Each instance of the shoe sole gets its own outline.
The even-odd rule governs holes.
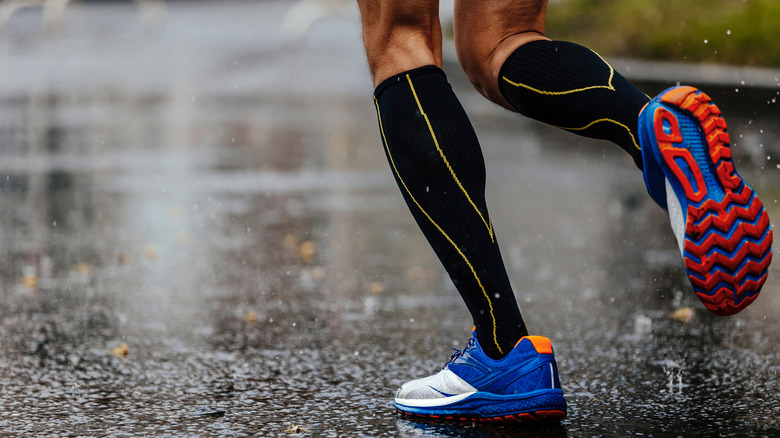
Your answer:
[[[726,123],[717,107],[706,94],[692,87],[673,87],[652,100],[647,110],[652,110],[652,115],[641,112],[640,127],[646,145],[658,145],[649,151],[666,176],[667,193],[670,187],[677,195],[677,201],[686,200],[678,206],[685,211],[684,238],[681,248],[688,277],[697,295],[707,309],[718,315],[730,315],[741,311],[755,300],[767,278],[772,255],[771,245],[773,236],[767,212],[751,187],[737,174],[732,160]],[[682,227],[682,223],[674,224],[673,205],[668,205],[672,226]],[[647,138],[650,133],[655,138]],[[652,123],[650,130],[647,123]]]
[[[512,422],[542,421],[549,422],[560,421],[566,418],[566,403],[561,390],[546,390],[517,396],[502,396],[480,392],[475,393],[459,402],[441,406],[427,406],[423,408],[403,405],[403,402],[395,401],[395,408],[401,414],[418,418],[423,418],[436,420],[459,421]]]

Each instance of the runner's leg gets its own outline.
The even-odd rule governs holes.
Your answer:
[[[637,116],[649,98],[625,79],[596,53],[589,49],[569,42],[551,41],[545,37],[544,20],[547,0],[493,0],[488,7],[482,7],[484,2],[456,0],[455,33],[457,52],[465,71],[478,90],[492,101],[534,119],[589,137],[610,140],[629,152],[640,169],[642,164],[637,128]]]
[[[480,2],[456,0],[455,35],[459,59],[476,88],[492,101],[530,117],[584,136],[610,140],[629,152],[641,170],[652,198],[668,213],[692,287],[705,306],[714,313],[724,315],[737,313],[755,300],[767,278],[771,255],[772,232],[766,210],[752,189],[736,172],[732,161],[726,124],[719,110],[707,95],[691,87],[672,87],[652,101],[618,73],[594,51],[572,43],[547,40],[544,36],[545,0],[493,0],[487,8]],[[528,15],[535,12],[535,19]]]
[[[397,183],[415,219],[447,271],[470,311],[476,328],[476,335],[488,356],[498,358],[508,353],[519,339],[527,334],[501,256],[485,200],[485,166],[478,140],[467,116],[453,92],[441,67],[441,31],[438,15],[438,0],[359,0],[366,52],[376,88],[374,96],[380,131],[386,154]]]

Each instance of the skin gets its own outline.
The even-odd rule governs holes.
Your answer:
[[[479,92],[494,103],[514,111],[510,104],[503,98],[498,88],[498,78],[501,67],[509,55],[526,42],[538,40],[546,40],[544,24],[547,0],[455,0],[454,31],[456,50],[459,61],[470,81]],[[364,43],[369,66],[375,86],[391,76],[422,66],[431,65],[442,67],[442,33],[439,18],[438,0],[358,0],[361,17]]]

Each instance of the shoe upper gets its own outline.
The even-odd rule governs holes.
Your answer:
[[[396,399],[428,399],[450,397],[477,392],[485,392],[500,395],[522,394],[542,389],[561,388],[551,343],[548,338],[537,336],[525,337],[520,340],[507,356],[499,360],[492,359],[485,354],[475,336],[470,339],[465,348],[455,353],[439,373],[428,377],[407,382],[396,393]]]
[[[668,210],[667,202],[666,179],[665,174],[661,167],[653,155],[652,144],[653,144],[652,133],[652,128],[653,112],[661,105],[654,99],[645,106],[640,113],[639,118],[639,133],[643,163],[643,175],[647,190],[653,200],[665,210]]]

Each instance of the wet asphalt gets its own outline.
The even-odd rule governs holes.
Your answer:
[[[736,317],[712,317],[690,291],[666,216],[647,196],[640,173],[618,147],[558,131],[500,110],[472,91],[453,63],[446,69],[479,134],[488,167],[488,203],[517,298],[531,332],[552,338],[570,411],[562,424],[513,426],[420,422],[399,417],[392,408],[393,391],[401,382],[435,372],[471,333],[468,313],[409,215],[384,160],[371,98],[372,91],[354,15],[315,22],[296,44],[286,45],[283,36],[291,1],[170,3],[165,10],[138,10],[134,5],[85,3],[69,6],[59,31],[43,32],[41,12],[31,8],[14,16],[0,37],[0,351],[0,433],[23,436],[464,436],[468,437],[693,436],[776,436],[780,434],[778,372],[780,368],[780,266],[776,263],[758,301]],[[711,93],[728,119],[737,168],[761,196],[773,219],[780,218],[780,132],[776,88],[712,87]],[[675,84],[673,80],[642,83],[649,95]]]

